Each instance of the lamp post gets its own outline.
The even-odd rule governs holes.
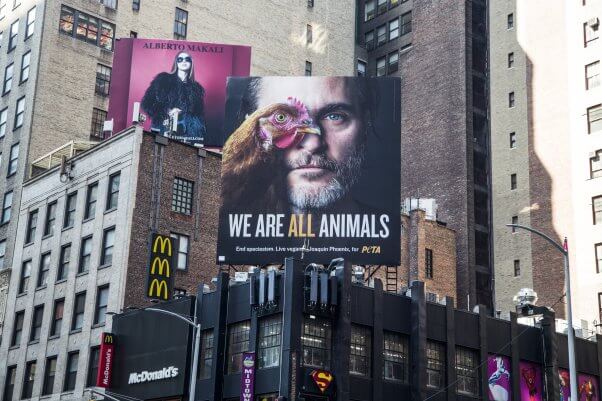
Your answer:
[[[193,364],[190,376],[189,393],[189,401],[195,401],[196,389],[196,382],[198,366],[198,362],[200,343],[200,339],[201,325],[197,318],[197,305],[195,300],[194,317],[191,319],[177,313],[153,307],[142,308],[137,310],[144,311],[149,311],[169,315],[179,319],[185,322],[189,325],[193,327],[193,333],[195,340],[193,351]]]
[[[505,224],[509,227],[523,229],[537,235],[546,240],[550,243],[563,254],[566,292],[568,335],[568,355],[569,363],[570,385],[570,396],[572,401],[578,401],[577,379],[575,357],[575,340],[572,319],[572,312],[571,295],[568,250],[568,244],[566,236],[562,245],[558,243],[544,233],[529,227],[517,224]]]

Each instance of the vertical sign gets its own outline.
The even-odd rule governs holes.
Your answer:
[[[96,381],[96,386],[104,388],[109,388],[111,383],[111,376],[114,357],[114,348],[115,336],[111,333],[105,333],[104,331],[101,335],[101,341],[98,365],[98,371]]]
[[[499,355],[488,355],[488,376],[489,398],[490,401],[511,401],[511,384],[510,361],[508,357]]]
[[[252,401],[254,398],[254,386],[255,364],[255,352],[244,352],[242,361],[241,392],[240,401]]]
[[[541,367],[535,363],[524,361],[519,361],[520,375],[520,392],[521,396],[520,401],[542,401],[543,398],[542,377]]]
[[[148,298],[166,301],[172,297],[174,280],[173,273],[173,268],[176,262],[176,257],[178,250],[178,243],[177,239],[166,236],[153,233],[151,239],[151,245],[148,272],[146,294]]]

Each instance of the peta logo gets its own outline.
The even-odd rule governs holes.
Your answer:
[[[179,369],[173,366],[168,367],[160,370],[150,372],[148,371],[143,371],[139,373],[130,373],[129,377],[128,384],[135,384],[153,381],[167,379],[176,377],[178,375]]]

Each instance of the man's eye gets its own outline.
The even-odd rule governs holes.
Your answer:
[[[345,116],[339,113],[330,113],[325,116],[325,119],[332,121],[340,121],[344,120]]]

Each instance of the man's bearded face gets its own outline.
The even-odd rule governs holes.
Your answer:
[[[305,78],[294,79],[273,77],[263,79],[258,95],[258,107],[280,102],[290,96],[294,96],[305,104],[316,127],[320,129],[321,135],[307,134],[299,144],[285,151],[284,158],[289,201],[293,210],[299,211],[320,209],[328,206],[346,197],[359,176],[365,153],[365,126],[354,89],[348,85],[348,81],[341,77]]]

